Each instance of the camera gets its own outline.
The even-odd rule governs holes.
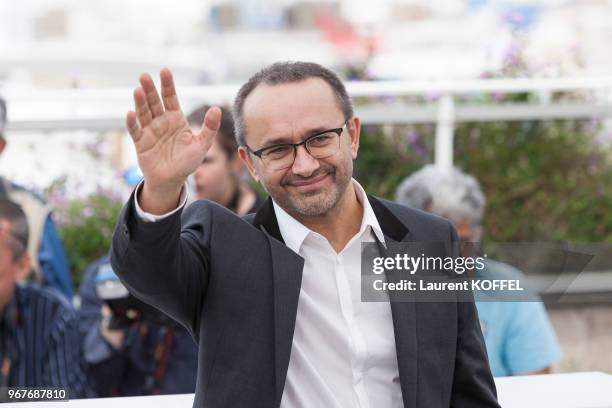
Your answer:
[[[109,263],[105,263],[99,267],[96,279],[96,290],[97,296],[107,304],[111,311],[112,315],[107,328],[114,330],[127,328],[136,322],[141,321],[160,326],[166,325],[174,321],[169,317],[155,308],[143,302],[131,294],[123,284],[113,270]]]

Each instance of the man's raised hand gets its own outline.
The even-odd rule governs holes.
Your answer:
[[[139,165],[143,173],[145,181],[139,200],[142,210],[156,214],[162,214],[176,208],[182,187],[186,179],[201,163],[212,143],[220,125],[221,111],[217,108],[210,108],[205,116],[201,130],[197,133],[193,132],[180,108],[171,72],[165,68],[160,71],[161,87],[161,99],[150,75],[144,73],[140,77],[140,86],[134,90],[135,111],[128,111],[126,119],[127,128],[133,140],[136,149]]]

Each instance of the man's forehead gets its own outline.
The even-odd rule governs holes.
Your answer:
[[[304,132],[323,126],[338,126],[338,121],[343,119],[342,112],[338,99],[330,85],[320,78],[310,78],[303,81],[274,85],[261,84],[246,98],[243,110],[244,121],[247,129],[247,142],[258,140],[265,136],[266,138],[299,136]]]

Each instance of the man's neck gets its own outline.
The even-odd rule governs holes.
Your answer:
[[[328,240],[336,252],[340,252],[355,234],[359,231],[363,217],[363,206],[357,198],[354,184],[351,182],[339,201],[336,206],[325,214],[320,216],[307,217],[298,215],[295,219],[311,230],[320,234]]]

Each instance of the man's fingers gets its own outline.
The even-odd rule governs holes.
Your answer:
[[[157,117],[163,114],[164,110],[158,93],[154,83],[150,75],[146,73],[142,73],[139,79],[143,90],[146,96],[146,99],[153,118]]]
[[[218,130],[220,126],[221,120],[221,110],[217,107],[211,107],[206,113],[204,117],[202,129],[198,135],[198,138],[201,144],[204,151],[207,151],[210,147]]]
[[[153,118],[147,102],[145,94],[142,88],[139,87],[134,90],[134,100],[136,112],[136,115],[141,127],[145,127],[149,125]]]
[[[215,132],[219,129],[220,126],[222,113],[220,108],[216,107],[209,108],[204,117],[203,126],[203,130],[207,129],[211,130]]]
[[[161,88],[161,92],[164,106],[166,110],[180,110],[180,106],[176,92],[174,83],[172,75],[169,69],[163,68],[160,72]]]
[[[126,116],[126,126],[128,131],[134,142],[137,142],[140,138],[142,134],[137,120],[136,113],[132,111],[129,111]]]

